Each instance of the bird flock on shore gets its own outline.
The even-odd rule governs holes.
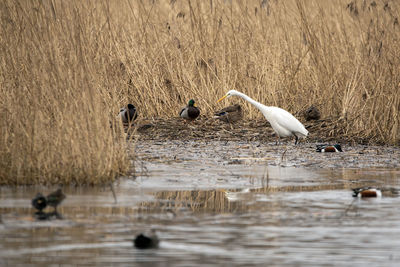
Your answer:
[[[289,112],[281,108],[262,104],[242,93],[235,90],[230,90],[222,97],[217,102],[233,96],[238,96],[251,104],[259,110],[270,124],[274,131],[277,137],[277,144],[284,137],[294,137],[296,145],[301,138],[307,138],[309,132],[302,123]],[[61,188],[45,196],[38,192],[31,202],[36,211],[34,215],[37,220],[48,220],[52,218],[62,219],[62,216],[58,213],[57,208],[66,197]],[[215,112],[213,118],[228,123],[235,123],[243,118],[243,108],[238,104],[234,104]],[[154,230],[149,234],[141,233],[132,240],[134,246],[139,249],[158,248],[159,240]],[[121,109],[116,118],[126,125],[132,126],[138,116],[138,112],[136,108],[133,104],[129,104]],[[193,121],[200,116],[200,110],[193,99],[190,99],[185,107],[180,110],[179,116],[189,122]],[[353,197],[358,198],[369,198],[373,197],[378,198],[382,197],[382,190],[374,187],[362,187],[353,189]],[[343,152],[342,148],[340,144],[328,145],[330,144],[321,144],[317,145],[316,152]],[[319,110],[312,106],[305,112],[306,120],[319,119],[320,115]],[[47,206],[51,206],[55,209],[50,212],[44,212]],[[397,194],[397,190],[389,190],[393,193]]]

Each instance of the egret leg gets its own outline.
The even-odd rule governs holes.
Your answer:
[[[276,145],[280,144],[280,137],[278,134],[276,140]]]
[[[297,145],[298,139],[299,139],[297,135],[293,135],[295,136],[295,145]]]

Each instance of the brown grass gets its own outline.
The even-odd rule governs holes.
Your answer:
[[[0,137],[0,184],[64,183],[87,184],[105,183],[112,180],[129,167],[126,152],[126,142],[120,127],[110,128],[110,124],[120,104],[119,85],[107,68],[112,62],[110,42],[112,31],[99,32],[92,24],[97,21],[96,27],[101,27],[99,14],[90,14],[90,10],[95,7],[83,6],[78,2],[65,6],[61,1],[54,12],[50,1],[4,1],[0,4],[1,20],[1,56]]]
[[[64,1],[60,0],[24,1],[5,0],[0,3],[1,22],[0,51],[0,182],[13,184],[47,182],[101,183],[117,176],[128,168],[124,138],[119,127],[110,128],[109,124],[121,105],[131,102],[137,105],[141,117],[175,117],[179,110],[190,98],[194,98],[205,115],[227,103],[217,105],[215,101],[230,89],[236,89],[265,104],[279,106],[297,114],[312,104],[320,108],[323,118],[334,118],[347,136],[357,136],[388,144],[400,144],[400,26],[398,21],[400,6],[396,1],[320,1],[316,0],[268,1],[144,1]],[[247,118],[262,118],[260,113],[248,104],[244,104]]]

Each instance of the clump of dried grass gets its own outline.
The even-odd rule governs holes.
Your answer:
[[[188,100],[194,98],[205,116],[220,107],[214,102],[229,89],[237,89],[265,104],[280,106],[297,115],[314,103],[320,110],[323,118],[337,118],[337,133],[389,144],[399,144],[400,140],[400,83],[399,4],[394,2],[348,0],[326,1],[309,0],[275,1],[132,1],[97,1],[90,2],[53,0],[23,2],[8,0],[1,2],[0,99],[1,110],[0,133],[0,175],[2,183],[73,182],[97,183],[115,176],[127,169],[126,146],[119,128],[109,128],[109,124],[121,104],[136,103],[141,117],[174,117]],[[244,102],[247,119],[262,118],[262,114]]]
[[[90,13],[90,7],[79,3],[70,3],[55,11],[51,1],[30,1],[26,2],[4,1],[0,4],[1,24],[0,102],[0,184],[70,183],[75,184],[96,184],[109,182],[129,168],[126,150],[126,143],[123,131],[117,125],[110,129],[110,123],[117,110],[117,84],[105,67],[110,61],[108,43],[105,39],[111,37],[111,31],[100,32],[101,24],[93,25],[96,16]]]

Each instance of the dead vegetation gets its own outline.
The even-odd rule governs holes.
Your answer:
[[[214,118],[209,118],[202,116],[198,119],[189,123],[178,117],[165,119],[160,118],[149,120],[140,120],[136,126],[127,131],[134,139],[141,140],[156,140],[160,141],[171,140],[180,140],[184,141],[197,140],[240,141],[258,141],[266,143],[269,142],[276,142],[276,134],[265,119],[250,120],[242,120],[232,124],[228,123],[222,122]],[[340,126],[340,119],[328,119],[328,118],[303,123],[309,131],[309,135],[306,142],[320,142],[371,144],[371,140],[346,134]],[[294,143],[294,138],[283,138],[282,142]]]

